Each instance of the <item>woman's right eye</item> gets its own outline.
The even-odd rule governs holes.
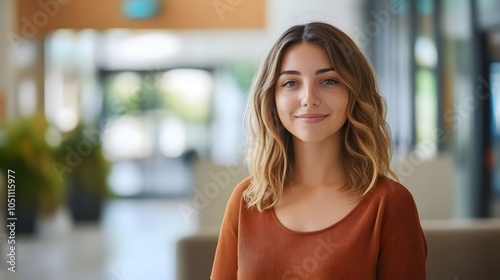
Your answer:
[[[284,87],[292,87],[297,85],[298,84],[294,81],[286,81],[281,85]]]

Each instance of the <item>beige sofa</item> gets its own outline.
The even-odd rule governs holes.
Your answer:
[[[423,221],[422,224],[428,243],[427,278],[431,280],[469,280],[500,280],[500,219],[485,219],[483,220],[457,220]],[[194,280],[209,279],[215,250],[217,243],[218,233],[212,230],[185,237],[180,240],[177,245],[177,280]]]
[[[476,280],[500,279],[500,219],[485,219],[481,220],[464,220],[428,221],[421,222],[424,230],[428,244],[427,275],[429,279],[442,279],[457,280],[478,279]]]

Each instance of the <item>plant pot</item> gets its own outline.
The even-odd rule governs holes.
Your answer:
[[[36,233],[36,227],[38,219],[39,213],[36,203],[29,205],[20,204],[16,204],[15,209],[15,216],[10,216],[6,206],[6,223],[8,226],[13,221],[15,225],[15,231],[16,235],[21,234],[25,234],[30,235]],[[10,229],[7,225],[6,230],[7,235],[11,234],[10,233]],[[7,220],[9,218],[14,218],[12,217],[18,218],[15,220]]]
[[[69,208],[72,217],[75,222],[96,222],[100,220],[104,199],[102,195],[98,193],[92,192],[83,187],[81,183],[77,177],[71,176],[69,180],[68,198]]]

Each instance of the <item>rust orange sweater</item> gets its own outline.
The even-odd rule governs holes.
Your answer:
[[[406,280],[427,278],[425,267],[427,252],[427,246],[413,198],[405,187],[387,178],[383,177],[378,180],[374,189],[363,197],[354,209],[337,223],[321,230],[310,232],[298,232],[289,229],[280,224],[272,209],[260,213],[256,208],[248,209],[241,193],[250,185],[250,178],[243,180],[235,189],[227,205],[221,229],[212,272],[211,279],[215,280],[230,279],[255,280],[280,279],[337,279],[346,280],[359,279],[364,280],[375,279]]]

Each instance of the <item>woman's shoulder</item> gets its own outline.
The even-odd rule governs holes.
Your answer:
[[[376,186],[369,192],[373,194],[372,198],[379,206],[385,209],[383,212],[386,218],[393,218],[399,220],[413,221],[418,220],[418,212],[416,204],[412,195],[408,189],[400,183],[382,175],[378,180]]]
[[[413,201],[413,197],[409,190],[404,186],[400,183],[396,181],[385,176],[380,176],[371,192],[376,196],[386,199],[395,200],[400,200],[407,201],[409,200]]]
[[[251,176],[247,176],[249,177],[244,178],[241,182],[236,185],[234,192],[239,192],[241,193],[249,187],[252,181],[252,180]]]
[[[235,208],[240,208],[241,204],[241,203],[245,203],[243,198],[243,194],[246,189],[250,186],[251,182],[252,181],[250,176],[242,180],[241,182],[236,185],[229,199],[228,203],[228,207]]]
[[[250,176],[243,179],[243,180],[236,185],[233,191],[232,196],[238,197],[240,198],[242,197],[244,192],[250,185],[252,181],[251,177]]]

